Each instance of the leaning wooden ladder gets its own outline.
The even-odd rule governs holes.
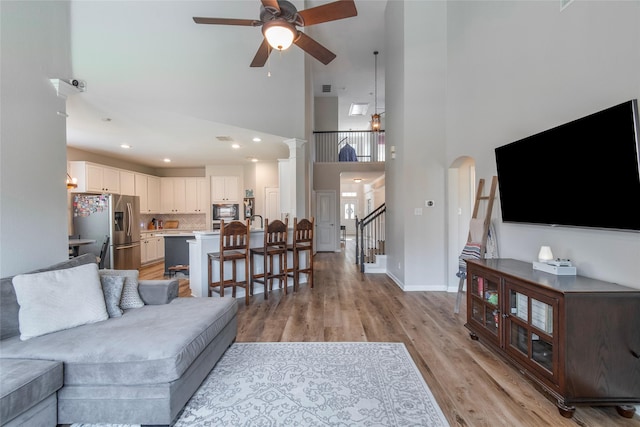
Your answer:
[[[481,202],[487,202],[482,229],[482,237],[480,242],[472,242],[471,229],[469,232],[467,240],[467,244],[472,243],[479,243],[480,247],[479,258],[484,258],[485,254],[491,221],[492,211],[496,191],[498,182],[497,176],[493,176],[489,193],[488,195],[483,195],[485,180],[480,178],[478,185],[472,215],[472,219],[477,219],[478,217]],[[458,273],[459,283],[457,297],[454,310],[454,313],[459,313],[459,309],[466,277],[466,267],[463,272],[462,268]]]

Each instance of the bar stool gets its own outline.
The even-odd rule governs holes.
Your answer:
[[[250,289],[248,285],[249,269],[249,256],[250,230],[249,219],[245,222],[239,221],[233,221],[227,224],[222,219],[220,222],[220,252],[208,253],[208,293],[211,297],[215,289],[219,287],[219,293],[220,297],[224,297],[224,288],[232,286],[232,297],[236,297],[236,288],[241,287],[245,289],[245,305],[249,304]],[[237,279],[237,273],[236,262],[244,260],[245,270],[244,281],[240,282]],[[232,261],[232,279],[224,280],[224,265],[226,261]],[[219,262],[219,281],[213,282],[212,266],[213,262]]]
[[[311,288],[313,288],[313,250],[314,228],[314,216],[309,219],[302,219],[299,221],[294,217],[294,222],[292,243],[287,246],[287,250],[293,252],[293,264],[292,268],[288,270],[288,276],[294,278],[294,292],[297,291],[299,284],[299,276],[301,272],[307,275],[307,280]],[[304,251],[308,251],[308,256],[305,268],[300,266],[300,253]]]
[[[264,242],[263,247],[250,248],[251,272],[251,288],[253,291],[253,282],[264,283],[264,298],[268,300],[268,293],[273,287],[273,280],[278,278],[280,287],[284,287],[284,293],[287,294],[287,249],[288,227],[288,218],[283,222],[280,220],[276,220],[270,223],[268,219],[265,219],[264,234]],[[263,273],[256,274],[254,270],[256,265],[254,258],[256,255],[263,256]],[[278,271],[274,271],[274,257],[278,256]]]

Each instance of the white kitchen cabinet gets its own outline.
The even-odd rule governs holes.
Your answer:
[[[185,178],[160,178],[160,195],[161,213],[168,213],[172,214],[179,213],[186,213],[186,207]]]
[[[135,176],[135,195],[139,197],[140,213],[149,213],[148,208],[148,179],[147,175],[136,173]]]
[[[185,213],[206,213],[209,208],[209,188],[207,178],[186,178],[185,181],[186,206]]]
[[[153,233],[143,233],[141,236],[141,263],[144,264],[157,261],[164,258],[164,236],[158,236]]]
[[[136,195],[135,190],[135,173],[129,171],[123,170],[119,170],[120,188],[120,194],[132,196]]]
[[[140,240],[141,256],[141,264],[143,264],[147,263],[149,259],[148,256],[148,245],[146,239],[146,234],[141,234]]]
[[[238,192],[239,184],[239,178],[236,176],[211,176],[211,199],[212,203],[228,203],[233,202],[237,203],[240,199]]]
[[[117,169],[87,162],[83,161],[69,161],[70,169],[70,175],[77,179],[78,187],[73,190],[73,192],[111,193],[116,194],[120,194],[120,171]]]
[[[147,185],[147,195],[148,197],[147,201],[149,213],[160,213],[160,178],[151,176],[148,176]]]
[[[156,251],[157,259],[162,259],[164,258],[165,250],[165,246],[164,237],[162,236],[156,236]]]
[[[136,173],[135,176],[135,195],[139,196],[140,202],[140,213],[144,214],[151,213],[160,213],[160,178],[148,175]]]

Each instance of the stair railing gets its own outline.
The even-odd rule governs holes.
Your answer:
[[[385,254],[385,229],[386,205],[382,204],[377,208],[366,216],[361,221],[356,217],[356,257],[355,255],[356,264],[360,265],[360,271],[365,272],[365,263],[371,263],[375,262],[375,256]]]

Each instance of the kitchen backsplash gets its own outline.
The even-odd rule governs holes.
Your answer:
[[[140,221],[144,224],[143,229],[147,229],[149,224],[153,219],[160,220],[164,223],[168,220],[175,220],[179,221],[178,229],[190,231],[199,230],[206,230],[206,214],[140,214]]]

